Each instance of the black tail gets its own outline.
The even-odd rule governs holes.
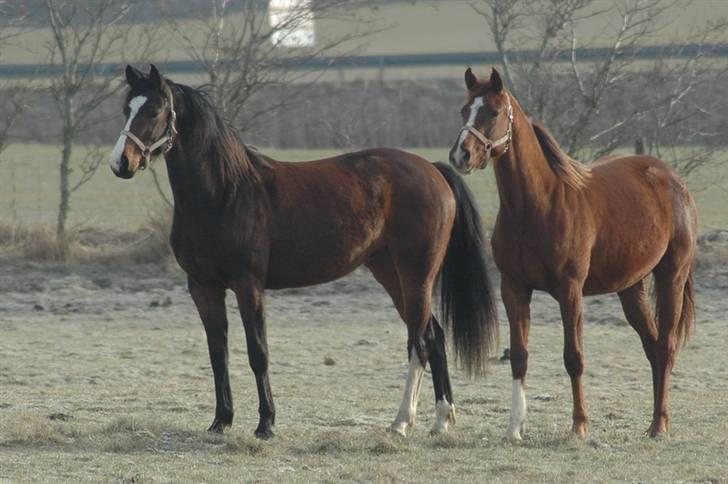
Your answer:
[[[434,164],[448,182],[454,194],[457,206],[455,221],[440,277],[440,297],[443,325],[452,328],[453,340],[456,356],[469,375],[477,375],[483,372],[486,367],[490,355],[497,351],[498,341],[498,327],[497,312],[490,281],[487,272],[485,248],[479,214],[472,194],[462,178],[446,163],[439,162]]]

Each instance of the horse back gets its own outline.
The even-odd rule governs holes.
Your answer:
[[[374,254],[394,244],[415,244],[417,239],[430,239],[429,233],[449,232],[454,214],[454,200],[449,186],[437,169],[424,159],[403,151],[392,149],[373,149],[310,162],[270,162],[272,168],[266,182],[270,206],[269,226],[270,242],[270,260],[268,270],[268,287],[291,287],[321,283],[341,277],[365,262]]]

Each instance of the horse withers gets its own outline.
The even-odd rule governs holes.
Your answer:
[[[529,120],[513,95],[506,90],[495,68],[489,79],[479,79],[469,68],[465,74],[467,94],[462,113],[464,124],[450,153],[450,162],[463,174],[493,163],[500,201],[500,206],[492,237],[493,254],[501,275],[501,291],[510,326],[510,356],[513,380],[513,403],[507,437],[519,441],[526,416],[525,381],[527,369],[531,295],[534,290],[546,291],[559,302],[564,328],[564,362],[571,381],[573,397],[573,433],[586,435],[588,419],[582,383],[584,356],[582,345],[583,319],[582,296],[617,292],[627,320],[639,335],[652,369],[654,396],[653,420],[647,432],[655,437],[668,431],[668,382],[678,349],[684,345],[694,325],[694,297],[693,274],[697,235],[697,209],[685,184],[668,164],[651,156],[612,156],[586,167],[566,155],[546,128]],[[647,277],[654,275],[656,315],[649,304]]]
[[[242,144],[233,129],[223,121],[202,91],[164,79],[153,65],[148,75],[128,65],[125,76],[129,87],[124,106],[126,124],[111,155],[111,168],[118,177],[131,178],[156,155],[164,154],[174,201],[171,243],[176,259],[187,274],[190,293],[205,327],[214,380],[216,400],[215,417],[209,430],[220,432],[233,422],[233,407],[228,368],[226,290],[231,289],[236,295],[246,335],[249,361],[255,376],[259,399],[259,422],[255,434],[262,438],[271,437],[276,416],[268,374],[268,352],[264,311],[264,290],[314,285],[340,278],[364,264],[385,289],[407,326],[409,367],[404,397],[391,429],[403,435],[414,423],[419,390],[426,363],[430,363],[436,401],[436,418],[432,432],[444,432],[454,417],[454,406],[445,350],[445,333],[432,312],[432,291],[440,277],[444,325],[452,328],[455,351],[467,370],[477,373],[484,365],[497,339],[497,321],[485,264],[479,218],[472,196],[461,178],[446,164],[434,165],[414,155],[394,149],[373,149],[310,162],[291,163],[274,160]]]

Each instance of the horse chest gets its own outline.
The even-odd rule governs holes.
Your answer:
[[[496,264],[501,272],[514,280],[520,281],[525,285],[534,289],[549,290],[564,277],[573,278],[585,278],[588,268],[589,240],[573,233],[573,227],[565,226],[554,232],[545,230],[545,226],[535,223],[527,225],[528,229],[521,226],[497,223],[492,236],[493,253]]]
[[[197,227],[192,229],[182,224],[173,228],[171,239],[172,249],[181,268],[189,275],[202,282],[215,286],[226,286],[243,272],[255,272],[252,255],[260,252],[251,247],[247,248],[243,246],[231,236],[225,236],[223,232],[207,228]]]
[[[545,271],[545,267],[542,262],[542,258],[538,256],[539,250],[531,242],[520,237],[510,236],[506,233],[500,233],[496,231],[493,235],[491,242],[493,250],[494,259],[500,272],[508,276],[513,279],[522,281],[528,285],[535,286],[541,285]]]

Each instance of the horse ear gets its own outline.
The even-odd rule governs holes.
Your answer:
[[[143,79],[144,75],[142,72],[130,65],[126,65],[125,74],[127,82],[130,86],[133,86]]]
[[[491,72],[490,81],[490,86],[494,92],[499,93],[503,90],[503,83],[499,73],[494,67]]]
[[[477,77],[472,71],[470,67],[469,66],[465,72],[465,76],[464,77],[466,86],[468,90],[471,90],[476,86],[477,82]]]
[[[150,64],[150,71],[149,75],[150,81],[154,87],[158,88],[161,92],[163,84],[163,79],[157,68],[154,64]]]

